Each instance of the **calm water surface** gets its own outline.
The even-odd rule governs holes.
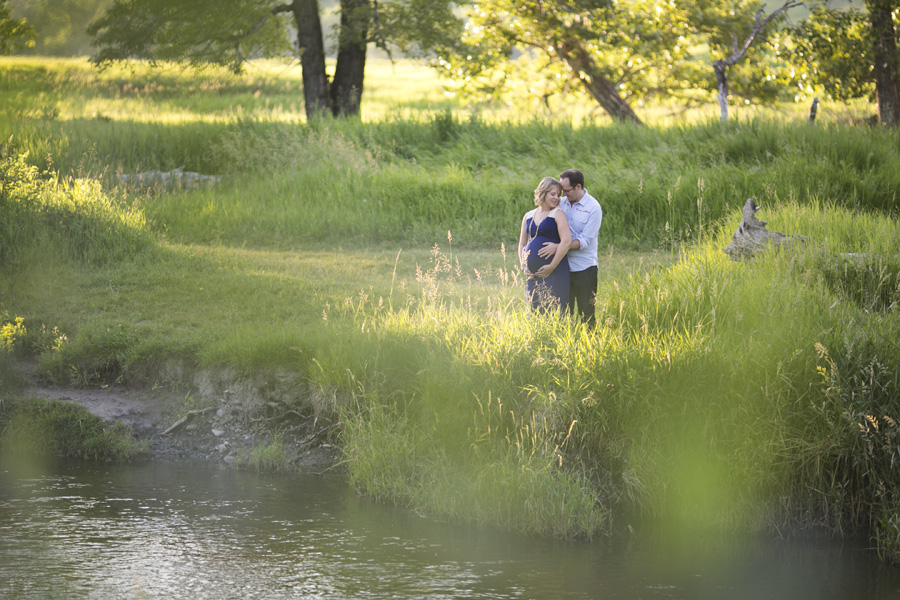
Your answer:
[[[818,541],[746,541],[593,542],[559,542],[443,523],[360,499],[339,475],[270,478],[206,465],[155,463],[137,466],[54,465],[28,468],[0,463],[0,599],[256,599],[317,598],[340,599],[582,599],[863,599],[900,598],[900,571],[880,565],[873,555],[857,545]]]

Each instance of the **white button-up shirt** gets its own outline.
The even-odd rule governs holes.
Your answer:
[[[580,249],[568,251],[567,255],[570,271],[575,272],[582,271],[594,266],[598,266],[598,235],[602,220],[602,209],[597,200],[585,190],[581,199],[575,203],[570,203],[567,197],[562,200],[560,205],[567,217],[573,241],[577,239],[580,245]]]

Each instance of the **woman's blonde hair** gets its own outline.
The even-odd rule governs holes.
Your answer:
[[[534,191],[534,203],[536,206],[540,205],[541,200],[554,186],[561,192],[563,187],[559,181],[552,177],[545,177],[540,182],[536,189]]]

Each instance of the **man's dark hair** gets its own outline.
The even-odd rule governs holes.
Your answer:
[[[581,185],[582,188],[584,188],[584,175],[579,171],[575,169],[569,169],[560,174],[560,180],[564,179],[568,179],[569,183],[571,187],[575,187],[577,185]]]

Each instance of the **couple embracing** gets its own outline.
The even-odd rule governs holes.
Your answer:
[[[544,312],[575,313],[576,305],[581,321],[593,328],[595,324],[595,305],[598,280],[598,234],[602,219],[602,210],[598,202],[585,190],[583,173],[570,168],[561,174],[559,180],[549,177],[542,179],[534,193],[534,201],[536,208],[526,213],[522,220],[518,250],[521,264],[526,277],[526,297],[533,309]]]

